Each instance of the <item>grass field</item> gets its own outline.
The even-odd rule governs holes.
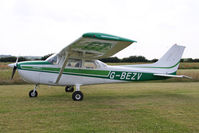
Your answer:
[[[63,87],[56,87],[40,86],[39,93],[39,97],[35,98],[28,98],[28,92],[34,87],[31,85],[0,85],[0,132],[4,133],[8,132],[9,133],[46,132],[59,133],[61,132],[66,133],[199,133],[199,82],[182,83],[184,82],[175,83],[169,82],[171,83],[137,83],[115,84],[101,85],[83,86],[82,89],[85,97],[82,102],[74,102],[71,98],[71,93],[66,94]]]
[[[33,86],[22,81],[17,73],[15,75],[14,80],[10,81],[11,69],[7,67],[7,63],[0,63],[0,133],[7,133],[47,132],[58,133],[62,132],[73,133],[199,133],[199,68],[199,63],[189,64],[183,64],[177,73],[187,75],[193,77],[193,80],[185,79],[171,79],[164,81],[157,81],[136,83],[114,84],[82,86],[81,89],[85,96],[83,102],[74,102],[71,97],[71,93],[65,93],[64,87],[51,87],[42,85],[38,90],[39,96],[36,98],[29,98],[28,93],[33,87]]]

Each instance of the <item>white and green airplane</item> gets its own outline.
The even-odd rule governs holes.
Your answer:
[[[18,58],[16,62],[8,65],[13,68],[12,77],[14,76],[16,69],[17,69],[20,76],[26,81],[35,84],[34,89],[29,92],[29,97],[37,97],[38,94],[36,90],[38,85],[42,84],[51,85],[66,86],[65,89],[66,92],[73,92],[72,97],[73,101],[79,101],[83,100],[83,94],[80,90],[80,86],[84,85],[99,84],[111,83],[124,82],[130,82],[152,80],[159,80],[176,77],[179,78],[189,78],[188,76],[182,75],[176,75],[177,70],[183,53],[185,48],[184,46],[174,45],[156,62],[152,64],[129,65],[111,66],[104,63],[97,59],[110,57],[123,49],[127,47],[136,41],[116,36],[106,34],[98,33],[85,33],[78,39],[69,45],[64,48],[58,53],[51,56],[44,61],[30,61],[18,62]],[[76,89],[74,92],[74,85]]]

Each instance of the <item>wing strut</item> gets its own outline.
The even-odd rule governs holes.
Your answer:
[[[56,80],[55,84],[57,84],[59,81],[63,73],[65,67],[68,60],[69,55],[68,57],[66,54],[64,62],[59,72],[59,74]]]

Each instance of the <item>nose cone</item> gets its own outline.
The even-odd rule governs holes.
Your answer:
[[[9,67],[14,68],[14,67],[16,64],[17,63],[12,63],[8,65]]]

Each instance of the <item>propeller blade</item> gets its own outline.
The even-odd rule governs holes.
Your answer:
[[[11,77],[11,81],[12,80],[15,74],[17,67],[18,61],[18,57],[17,57],[15,65],[14,65]]]
[[[16,71],[17,67],[18,66],[14,66],[13,69],[11,77],[11,81],[12,80]]]

